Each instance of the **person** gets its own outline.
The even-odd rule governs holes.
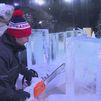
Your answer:
[[[11,5],[6,4],[2,3],[0,3],[0,35],[1,37],[3,33],[4,33],[8,26],[7,25],[7,24],[11,18],[12,16],[13,10],[14,12],[14,7]]]
[[[28,39],[31,34],[32,29],[30,25],[28,23],[24,18],[23,15],[24,15],[22,10],[20,9],[16,9],[13,13],[13,15],[10,21],[7,29],[3,35],[1,36],[0,41],[0,101],[25,101],[25,99],[30,97],[30,94],[27,92],[21,89],[17,90],[15,86],[15,84],[19,74],[20,74],[24,75],[25,79],[29,82],[31,82],[32,77],[38,77],[38,76],[37,72],[33,70],[29,70],[29,69],[24,66],[26,65],[21,64],[18,53],[25,49],[24,43],[28,42]]]

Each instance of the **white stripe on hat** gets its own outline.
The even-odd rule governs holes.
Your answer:
[[[20,24],[16,23],[10,23],[8,27],[8,28],[13,29],[21,30],[25,29],[30,28],[30,25],[27,23],[18,23]]]

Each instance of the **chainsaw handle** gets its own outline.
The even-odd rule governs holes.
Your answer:
[[[25,76],[23,76],[22,81],[22,85],[24,85]],[[30,81],[26,81],[27,85],[30,86],[31,84],[31,82]]]

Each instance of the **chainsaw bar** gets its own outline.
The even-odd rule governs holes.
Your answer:
[[[63,72],[64,72],[65,68],[65,63],[62,63],[59,67],[54,70],[45,80],[44,78],[44,82],[46,85],[50,82],[59,74]]]

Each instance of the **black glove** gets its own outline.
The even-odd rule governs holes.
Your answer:
[[[28,69],[28,73],[25,75],[25,79],[28,81],[26,82],[30,82],[32,79],[32,77],[38,77],[38,73],[34,70],[30,69],[29,71]]]
[[[24,101],[31,96],[30,95],[29,93],[22,90],[18,90],[18,92],[17,90],[12,101]]]

